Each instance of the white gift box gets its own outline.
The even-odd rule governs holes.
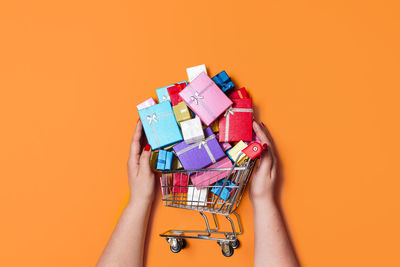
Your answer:
[[[181,128],[183,137],[185,142],[188,144],[199,142],[205,139],[204,133],[200,119],[197,115],[194,119],[187,120],[180,123]]]
[[[209,188],[203,188],[199,190],[194,186],[189,186],[187,194],[187,205],[196,206],[205,206],[207,205],[208,189]]]
[[[189,82],[190,82],[198,76],[201,72],[205,72],[207,75],[207,72],[205,64],[200,65],[191,67],[190,67],[186,69],[188,77]]]

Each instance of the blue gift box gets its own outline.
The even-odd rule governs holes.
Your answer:
[[[224,187],[220,196],[220,198],[226,201],[229,199],[231,192],[235,185],[234,183],[229,180],[228,179]],[[221,191],[224,181],[224,180],[225,179],[221,180],[214,184],[219,187],[213,187],[211,190],[211,192],[217,196],[218,196]]]
[[[172,84],[170,85],[156,89],[157,99],[158,97],[158,102],[161,103],[165,101],[170,101],[170,97],[167,88],[174,86],[175,84]],[[177,84],[185,83],[186,85],[188,84],[187,81],[182,81],[178,83]]]
[[[170,170],[172,165],[173,153],[169,151],[163,150],[159,150],[158,155],[156,169],[159,170]]]
[[[223,92],[227,92],[229,90],[234,88],[235,86],[231,79],[227,74],[225,71],[223,71],[221,72],[212,78],[212,79]]]
[[[170,101],[166,101],[161,103],[139,110],[139,115],[148,141],[153,151],[163,147],[182,141],[183,139],[180,129],[174,115]]]

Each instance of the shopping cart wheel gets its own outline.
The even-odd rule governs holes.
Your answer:
[[[231,243],[231,245],[233,249],[237,249],[240,245],[240,243],[238,239],[237,239]]]
[[[177,253],[181,251],[186,245],[186,241],[183,239],[169,238],[167,240],[170,245],[170,249],[173,253]]]
[[[182,239],[182,244],[181,249],[184,249],[186,247],[186,243],[187,244],[185,239]]]
[[[222,252],[222,254],[226,257],[230,257],[232,256],[234,252],[234,248],[232,246],[229,242],[225,242],[221,244]]]

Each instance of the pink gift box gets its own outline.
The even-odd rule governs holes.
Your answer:
[[[137,105],[137,109],[139,110],[144,108],[152,106],[156,104],[155,100],[151,97],[150,98]]]
[[[210,79],[206,73],[202,72],[183,89],[179,94],[181,97],[194,113],[199,116],[199,117],[204,124],[208,126],[214,121],[226,110],[232,105],[232,102],[218,86]]]
[[[221,142],[219,143],[224,152],[230,149],[231,147],[232,149],[232,145],[228,142]],[[219,133],[217,133],[216,136],[217,139],[219,139]]]
[[[230,170],[218,171],[212,171],[200,172],[190,175],[190,178],[193,184],[194,185],[195,185],[197,189],[201,189],[201,187],[205,186],[209,186],[214,183],[228,176],[233,165],[231,161],[227,156],[214,164],[209,166],[207,169],[212,169],[227,168]]]

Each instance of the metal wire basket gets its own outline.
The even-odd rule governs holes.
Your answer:
[[[258,157],[262,151],[261,145],[255,141],[239,154],[231,168],[222,168],[187,170],[179,170],[163,171],[160,180],[163,197],[162,199],[164,206],[199,211],[205,221],[206,227],[206,231],[178,230],[169,230],[159,235],[166,238],[172,252],[176,253],[185,247],[186,243],[185,239],[195,239],[216,240],[221,247],[223,255],[228,257],[232,255],[235,248],[239,247],[239,241],[236,236],[242,234],[242,229],[239,217],[234,211],[239,205],[246,187],[255,165]],[[224,215],[231,225],[232,231],[226,232],[220,232],[216,214]],[[215,227],[211,229],[207,217],[204,212],[212,214]],[[236,229],[233,220],[229,217],[232,213],[236,216],[238,229]],[[194,181],[201,176],[201,183],[192,184],[188,181]]]

